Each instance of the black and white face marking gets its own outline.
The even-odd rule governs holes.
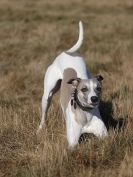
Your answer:
[[[96,107],[99,103],[102,89],[101,81],[100,83],[96,78],[92,78],[92,79],[85,80],[81,80],[78,85],[77,88],[77,95],[78,99],[82,105],[83,106],[92,108]]]

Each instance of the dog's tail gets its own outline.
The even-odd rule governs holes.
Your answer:
[[[81,46],[83,42],[83,36],[84,38],[83,31],[83,25],[81,20],[79,23],[79,37],[77,42],[73,47],[66,51],[68,53],[73,53],[77,51]]]

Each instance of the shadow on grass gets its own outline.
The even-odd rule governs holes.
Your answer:
[[[118,118],[114,118],[112,115],[113,111],[112,103],[110,101],[104,102],[106,101],[101,101],[100,105],[99,107],[101,116],[108,130],[111,128],[115,129],[120,130],[124,128],[126,124],[127,123],[126,118],[121,118],[123,117]]]

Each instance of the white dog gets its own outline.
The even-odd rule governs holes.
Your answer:
[[[65,117],[67,130],[67,136],[68,142],[70,147],[74,147],[78,143],[80,135],[83,133],[92,133],[98,137],[102,137],[107,136],[107,130],[101,117],[98,108],[99,100],[101,93],[101,86],[102,76],[92,77],[88,71],[85,63],[83,57],[76,53],[82,44],[83,40],[83,27],[82,22],[79,22],[79,38],[76,44],[72,48],[67,51],[60,54],[48,68],[45,75],[44,82],[44,93],[42,99],[42,117],[40,125],[38,131],[42,128],[45,122],[47,113],[53,93],[60,87],[59,81],[62,81],[61,88],[61,106]]]

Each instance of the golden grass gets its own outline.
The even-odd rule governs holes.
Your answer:
[[[16,0],[1,0],[0,3],[0,97],[0,176],[7,177],[11,177],[15,176],[22,177],[81,177],[133,177],[133,107],[132,109],[133,102],[133,76],[132,72],[133,64],[133,3],[129,0],[124,1],[118,0],[109,1],[105,0],[93,0],[88,1],[82,0],[69,0],[65,1],[57,0],[51,1],[45,0],[31,1],[24,0],[20,1]],[[106,124],[109,129],[109,137],[104,140],[99,140],[94,137],[81,137],[87,141],[77,146],[74,151],[67,150],[67,146],[65,124],[59,103],[59,93],[54,97],[49,112],[46,126],[38,139],[36,133],[40,120],[40,107],[41,97],[43,93],[43,79],[46,68],[60,52],[67,49],[72,46],[77,39],[78,33],[78,20],[84,21],[85,33],[85,38],[84,43],[80,51],[84,55],[88,67],[93,74],[101,73],[104,76],[102,101],[101,106],[101,113]]]

